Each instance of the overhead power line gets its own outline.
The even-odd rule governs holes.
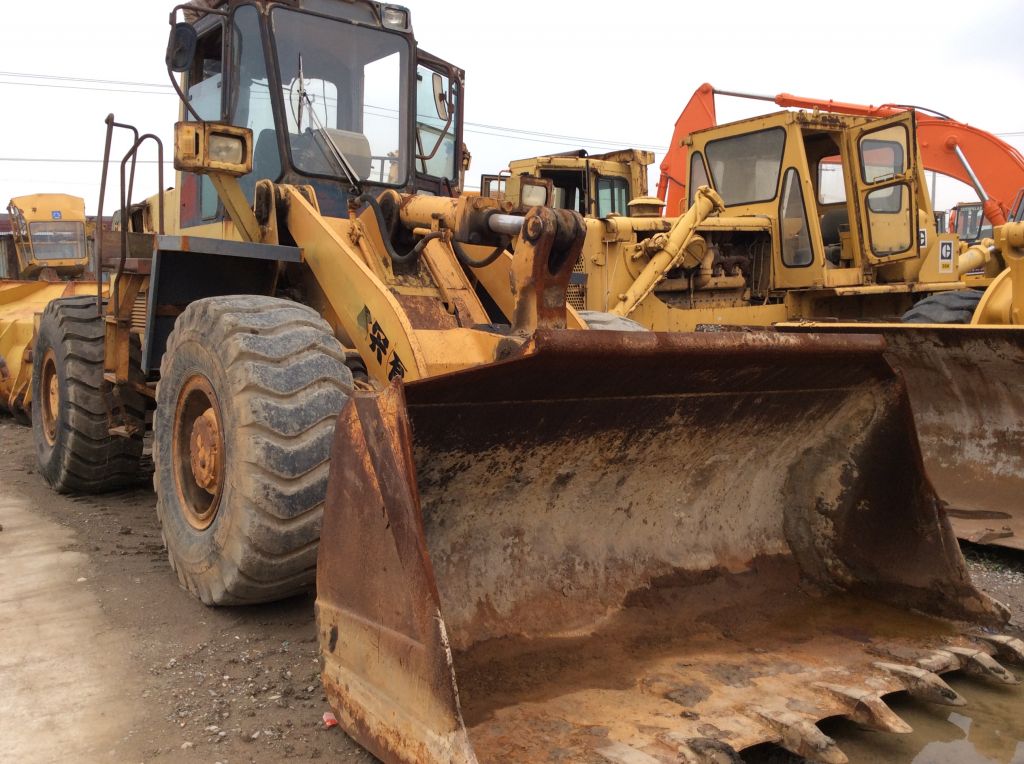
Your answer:
[[[21,86],[25,87],[59,89],[98,92],[140,94],[166,96],[174,94],[172,93],[153,90],[140,90],[117,88],[112,88],[92,87],[77,85],[69,85],[49,84],[34,82],[22,82],[0,81],[0,85]]]
[[[130,81],[0,71],[0,77],[13,77],[76,83],[87,83],[91,85],[108,85],[113,87],[90,87],[85,85],[63,84],[44,84],[37,82],[22,82],[0,81],[0,85],[43,87],[101,92],[122,92],[136,94],[159,95],[175,95],[169,84],[164,84]],[[517,135],[523,140],[575,147],[585,146],[596,147],[600,146],[638,148],[661,152],[667,151],[667,147],[610,140],[551,133],[467,121],[463,123],[467,133],[515,139]],[[153,88],[156,90],[136,90],[112,86],[121,86]],[[388,111],[396,110],[373,106],[372,108]]]
[[[167,83],[150,83],[134,81],[113,80],[55,75],[46,74],[0,71],[0,76],[8,76],[22,78],[92,83],[93,84],[124,85],[138,87],[146,87],[171,89]]]
[[[0,85],[29,86],[84,90],[96,92],[121,92],[135,94],[174,95],[173,89],[169,84],[45,74],[5,71],[0,71],[0,77],[13,77],[34,80],[48,80],[73,83],[87,83],[91,85],[104,85],[112,87],[88,87],[81,85],[45,85],[38,82],[20,82],[0,81]],[[604,139],[590,138],[465,121],[463,125],[467,128],[478,128],[466,132],[499,137],[512,137],[511,133],[527,136],[526,140],[548,138],[556,145],[610,146],[638,148],[664,153],[669,147],[647,144],[640,144]],[[992,133],[999,137],[1015,137],[1024,136],[1024,129]],[[130,88],[151,88],[155,90],[143,90],[127,89],[113,86],[126,86]],[[394,111],[381,107],[372,107],[388,111]],[[482,130],[499,131],[489,133]]]

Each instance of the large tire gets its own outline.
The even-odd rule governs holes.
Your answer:
[[[133,484],[140,480],[146,405],[143,395],[127,386],[117,389],[119,419],[115,424],[126,424],[134,434],[129,437],[110,435],[110,410],[115,401],[110,384],[104,381],[104,322],[94,296],[78,296],[51,301],[43,311],[33,350],[32,405],[32,424],[39,472],[57,492],[100,493]],[[143,383],[138,339],[134,337],[131,346],[131,382]]]
[[[918,302],[902,316],[902,322],[907,323],[964,324],[969,324],[983,293],[973,289],[964,289],[934,293]]]
[[[208,605],[254,604],[284,598],[308,589],[313,584],[335,420],[353,388],[343,349],[327,324],[314,310],[294,302],[261,296],[232,296],[196,300],[177,319],[162,360],[154,428],[154,451],[157,509],[170,562],[182,585]]]
[[[577,312],[590,330],[618,331],[635,332],[640,331],[649,332],[648,328],[632,319],[601,311],[581,310]]]

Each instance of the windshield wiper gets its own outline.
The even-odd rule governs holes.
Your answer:
[[[341,168],[351,185],[351,191],[358,196],[362,194],[361,180],[350,161],[331,136],[321,121],[315,109],[313,99],[307,91],[305,85],[302,54],[300,52],[298,73],[299,85],[299,99],[297,121],[297,128],[301,133],[302,125],[303,104],[308,104],[309,108],[310,120],[331,150],[334,159]],[[331,157],[325,151],[325,156]],[[323,151],[323,146],[318,145]]]

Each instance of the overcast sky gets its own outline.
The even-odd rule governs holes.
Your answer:
[[[911,103],[925,106],[998,134],[1024,149],[1024,57],[1020,45],[1024,6],[1020,0],[916,3],[868,0],[853,3],[749,1],[703,4],[667,1],[623,3],[450,0],[408,0],[420,46],[467,70],[466,141],[474,158],[467,185],[476,186],[481,173],[499,171],[512,159],[582,147],[597,152],[630,145],[664,148],[669,142],[676,117],[696,87],[707,81],[719,88],[771,94],[782,92],[863,103]],[[85,197],[89,213],[95,212],[106,114],[160,135],[168,146],[178,107],[163,64],[171,3],[160,0],[103,1],[53,0],[46,2],[5,2],[0,64],[1,101],[0,202],[25,193],[66,192]],[[719,98],[720,122],[776,110],[771,104]],[[944,208],[971,194],[951,183],[940,186],[938,206]],[[155,164],[140,177],[140,195],[156,191]],[[174,183],[170,166],[165,185]]]

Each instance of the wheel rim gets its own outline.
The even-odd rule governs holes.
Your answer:
[[[39,402],[42,414],[43,434],[49,446],[55,445],[60,402],[59,383],[54,352],[50,348],[45,354],[43,359],[40,391],[42,400]]]
[[[172,443],[172,464],[178,497],[188,524],[197,530],[204,530],[210,527],[216,517],[223,491],[225,450],[221,412],[217,397],[208,379],[204,375],[196,374],[189,378],[180,391],[174,416]]]

